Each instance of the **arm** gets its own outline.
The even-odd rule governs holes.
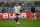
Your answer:
[[[13,8],[11,12],[14,10]]]
[[[13,8],[12,11],[10,13],[14,10]]]
[[[20,9],[23,10],[22,6]]]

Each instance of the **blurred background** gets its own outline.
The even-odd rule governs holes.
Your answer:
[[[40,0],[0,0],[0,27],[40,27]],[[15,16],[13,12],[15,12],[14,9],[13,12],[11,14],[9,12],[11,12],[11,11],[14,7],[15,6],[15,2],[18,2],[18,4],[23,8],[23,10],[20,10],[21,13],[20,13],[20,16],[19,17],[20,17],[20,19],[18,21],[20,23],[20,25],[17,25],[16,22],[13,20]],[[33,9],[35,8],[35,12],[38,12],[36,13],[36,18],[37,18],[37,20],[34,20],[34,18],[35,16],[33,16],[33,21],[32,21],[31,9],[33,7]],[[25,19],[21,19],[21,18],[25,18]],[[6,12],[6,13],[3,13],[3,12]],[[24,13],[23,13],[24,12]],[[27,18],[27,19],[26,19]]]
[[[23,12],[31,12],[31,8],[33,4],[33,6],[35,6],[35,10],[36,12],[40,12],[40,0],[0,0],[0,12],[3,12],[3,9],[5,9],[5,12],[11,12],[11,11],[15,5],[15,2],[19,2],[17,3],[24,9],[19,11]],[[13,12],[14,12],[14,11],[13,10]],[[34,5],[34,4],[35,4],[35,5]]]

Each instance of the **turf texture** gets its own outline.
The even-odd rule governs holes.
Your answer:
[[[0,27],[40,27],[40,19],[39,18],[35,21],[34,19],[32,22],[32,19],[20,19],[17,21],[21,24],[17,25],[15,21],[12,20],[14,19],[0,19]]]

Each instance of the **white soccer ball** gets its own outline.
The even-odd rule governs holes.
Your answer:
[[[21,23],[17,22],[18,25]]]

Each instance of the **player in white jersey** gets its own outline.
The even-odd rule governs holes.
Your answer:
[[[16,20],[16,23],[20,24],[17,22],[20,14],[20,8],[22,11],[22,7],[20,5],[19,7],[17,1],[13,9],[12,8],[12,12],[14,9],[15,11],[16,18],[15,17],[14,22]]]

